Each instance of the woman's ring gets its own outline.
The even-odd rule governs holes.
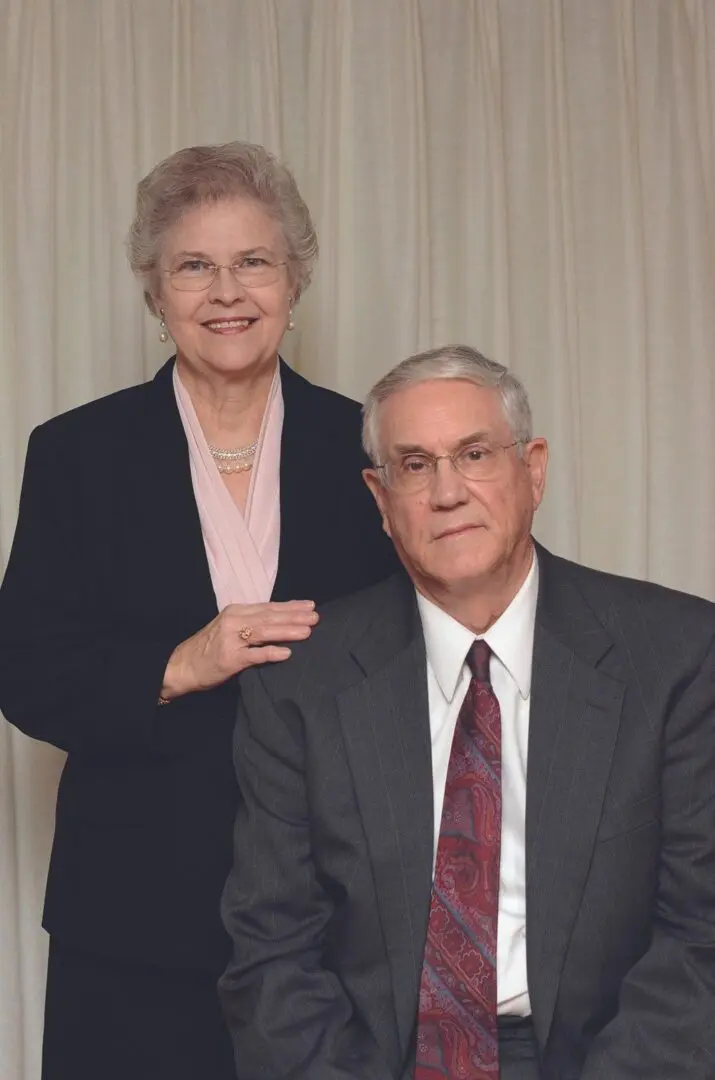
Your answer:
[[[251,637],[253,632],[251,627],[247,625],[243,625],[238,632],[239,636],[244,642],[248,642]]]

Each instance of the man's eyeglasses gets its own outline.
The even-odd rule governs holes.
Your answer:
[[[462,447],[450,455],[442,455],[436,456],[421,452],[408,453],[397,459],[375,466],[385,485],[394,491],[403,494],[411,494],[421,491],[432,483],[437,474],[438,461],[448,460],[456,471],[466,479],[479,482],[492,480],[498,476],[502,460],[501,454],[515,446],[522,445],[526,440],[516,440],[509,444],[503,445],[472,444]]]

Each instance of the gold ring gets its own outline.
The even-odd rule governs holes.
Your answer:
[[[252,635],[252,629],[249,625],[245,625],[240,628],[238,632],[239,636],[244,642],[248,642]]]

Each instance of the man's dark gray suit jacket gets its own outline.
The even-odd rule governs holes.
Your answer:
[[[715,1065],[715,606],[703,600],[581,567],[538,549],[540,579],[534,644],[527,783],[526,838],[528,984],[544,1080],[714,1080]],[[433,802],[425,651],[413,587],[400,576],[324,608],[318,628],[287,663],[245,674],[234,756],[244,799],[236,830],[235,865],[224,894],[224,920],[235,942],[234,956],[220,987],[235,1047],[239,1080],[404,1080],[411,1076],[421,965],[429,909],[433,855]]]

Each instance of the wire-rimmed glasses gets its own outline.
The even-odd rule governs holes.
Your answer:
[[[439,461],[448,460],[454,470],[468,480],[479,482],[492,480],[499,475],[502,452],[523,444],[525,440],[515,440],[509,444],[499,445],[480,443],[460,447],[451,454],[435,456],[422,451],[406,453],[398,458],[374,466],[388,488],[401,494],[417,493],[430,485],[436,476]]]
[[[231,264],[216,264],[198,257],[184,258],[174,266],[162,269],[172,286],[179,291],[204,291],[211,287],[220,270],[228,270],[239,285],[246,288],[258,288],[274,284],[279,280],[282,267],[287,265],[286,260],[273,262],[263,256],[242,256]]]

